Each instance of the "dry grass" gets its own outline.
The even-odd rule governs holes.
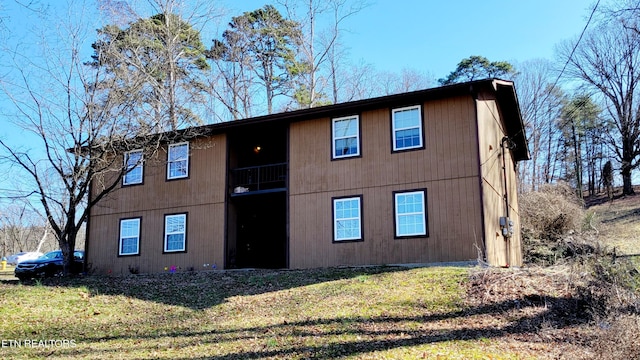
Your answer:
[[[497,328],[504,328],[503,340],[509,339],[521,348],[536,349],[535,357],[539,359],[570,359],[591,358],[593,354],[590,341],[592,328],[587,310],[588,304],[579,292],[581,280],[567,265],[546,268],[540,267],[525,269],[487,269],[475,271],[471,276],[471,280],[468,284],[468,303],[473,304],[472,309],[489,308],[494,314],[491,319]]]
[[[615,199],[614,202],[604,201],[600,201],[600,204],[589,207],[587,211],[594,217],[595,226],[599,232],[602,243],[611,249],[615,248],[618,254],[640,254],[640,195]]]
[[[579,261],[548,267],[533,267],[525,269],[487,269],[474,271],[467,286],[468,292],[467,300],[471,309],[490,308],[497,327],[510,324],[500,340],[511,339],[522,347],[532,348],[536,343],[548,345],[547,352],[535,354],[537,358],[564,359],[635,359],[640,357],[640,342],[637,335],[640,331],[640,280],[635,263],[627,259],[617,259],[613,262],[611,257],[593,254],[579,257]]]
[[[416,268],[378,267],[354,269],[328,269],[297,271],[255,271],[183,273],[118,277],[91,277],[72,279],[51,279],[25,286],[14,281],[0,283],[0,316],[4,321],[3,339],[73,339],[76,346],[72,348],[2,348],[5,358],[50,357],[54,358],[225,359],[291,358],[296,359],[346,358],[353,359],[554,359],[607,358],[599,341],[616,338],[616,354],[629,354],[636,350],[626,339],[614,334],[622,327],[627,330],[637,317],[630,313],[624,322],[612,321],[593,312],[590,301],[600,295],[586,291],[595,278],[574,267],[564,265],[550,268],[508,269],[474,268]]]
[[[312,359],[337,358],[377,359],[382,358],[521,359],[532,358],[529,353],[507,347],[500,340],[500,332],[493,332],[493,324],[478,319],[492,317],[491,312],[468,318],[464,284],[468,278],[468,268],[418,268],[375,267],[360,269],[331,269],[300,271],[205,272],[131,276],[114,278],[92,277],[73,279],[52,279],[30,285],[8,282],[0,283],[0,315],[5,325],[4,339],[74,339],[74,348],[4,348],[2,354],[8,358],[54,357],[59,358],[105,358],[172,359],[176,358],[239,359],[276,358]]]

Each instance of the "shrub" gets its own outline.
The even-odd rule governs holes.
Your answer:
[[[599,331],[595,335],[592,341],[595,357],[601,359],[629,359],[636,358],[640,352],[640,340],[637,335],[640,330],[640,299],[639,295],[640,285],[640,275],[634,262],[627,258],[617,258],[613,256],[595,256],[582,257],[581,265],[576,267],[584,274],[589,274],[588,284],[581,289],[581,296],[589,300],[589,312]]]
[[[556,240],[571,231],[580,231],[584,214],[582,205],[571,188],[565,184],[558,184],[556,185],[545,185],[538,191],[525,193],[520,196],[520,211],[523,230],[532,238],[543,239]]]
[[[577,254],[593,252],[594,247],[583,241],[579,241],[568,236],[580,233],[584,222],[584,211],[581,200],[577,198],[572,188],[565,184],[557,184],[555,185],[545,185],[538,191],[521,194],[519,204],[523,239],[524,255],[525,262],[542,264],[546,265],[555,263],[559,259],[573,256]]]
[[[140,273],[139,268],[139,266],[135,265],[130,265],[129,264],[128,269],[130,273],[135,275]]]

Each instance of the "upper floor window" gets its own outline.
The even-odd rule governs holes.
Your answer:
[[[168,152],[167,179],[177,179],[184,178],[188,177],[189,145],[190,144],[187,142],[169,145]]]
[[[356,197],[340,198],[333,198],[334,241],[358,240],[362,240],[362,235],[361,196]]]
[[[133,218],[131,219],[124,219],[120,220],[120,228],[119,251],[119,255],[135,255],[139,254],[140,226],[141,218]]]
[[[165,219],[164,252],[173,252],[186,251],[186,235],[187,213],[182,214],[166,215]]]
[[[143,179],[143,150],[136,150],[134,151],[126,152],[124,155],[124,161],[126,165],[126,172],[123,178],[123,185],[129,185],[138,184],[142,183]]]
[[[394,193],[395,225],[395,236],[398,238],[405,237],[428,236],[427,216],[426,207],[426,190],[415,190],[417,191],[399,192]]]
[[[423,147],[423,136],[422,125],[421,106],[412,106],[392,110],[392,130],[393,150],[395,151],[419,148]]]
[[[334,159],[357,156],[360,156],[360,149],[359,116],[350,116],[348,117],[337,118],[332,120],[332,148],[333,152],[332,157]]]

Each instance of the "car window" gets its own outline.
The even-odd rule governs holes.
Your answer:
[[[82,260],[83,258],[83,252],[79,251],[75,251],[77,252],[74,252],[74,259]]]
[[[62,256],[61,252],[59,251],[55,251],[44,254],[39,258],[41,259],[52,259],[61,258]]]

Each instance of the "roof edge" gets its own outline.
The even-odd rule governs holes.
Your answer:
[[[316,107],[283,112],[242,119],[197,126],[151,135],[167,141],[178,139],[191,139],[213,135],[232,129],[266,123],[285,123],[302,121],[315,118],[345,116],[351,113],[359,112],[377,108],[407,105],[412,103],[464,95],[475,95],[479,89],[483,88],[495,93],[498,101],[498,105],[502,110],[508,135],[516,144],[514,151],[515,161],[526,160],[530,158],[523,121],[513,81],[494,78],[489,78],[402,93]]]
[[[507,130],[507,134],[516,145],[512,152],[516,161],[529,160],[530,156],[524,122],[522,117],[514,82],[500,79],[492,79],[492,85],[495,90],[498,101],[498,105],[501,109],[503,114],[505,126]]]

